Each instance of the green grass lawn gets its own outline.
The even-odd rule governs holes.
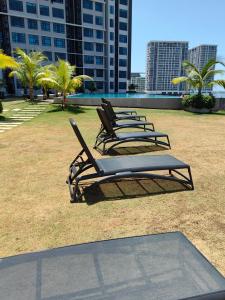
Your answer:
[[[100,200],[93,203],[70,204],[68,188],[65,182],[67,177],[69,164],[80,149],[68,121],[68,117],[73,117],[77,122],[82,133],[91,149],[94,143],[99,126],[97,115],[94,107],[85,107],[77,108],[72,111],[60,111],[57,106],[49,105],[46,112],[19,126],[0,135],[1,170],[0,175],[1,205],[0,232],[0,256],[6,256],[31,251],[91,241],[137,235],[181,230],[207,257],[225,276],[225,186],[224,182],[225,174],[225,140],[224,136],[225,122],[225,112],[207,115],[196,115],[181,111],[144,110],[138,110],[140,114],[146,114],[148,119],[153,121],[157,130],[168,133],[171,141],[172,150],[151,152],[154,148],[148,147],[149,154],[171,154],[191,165],[195,187],[195,191],[185,191],[173,192],[177,189],[173,185],[161,182],[161,189],[157,188],[154,182],[124,181],[116,183],[103,184],[94,194],[88,197]],[[3,103],[5,109],[31,104],[25,102]],[[101,157],[98,152],[92,150],[94,157]],[[132,147],[128,146],[131,153]]]

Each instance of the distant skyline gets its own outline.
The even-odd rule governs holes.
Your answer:
[[[225,27],[225,19],[224,15],[225,9],[225,0],[190,0],[186,2],[178,0],[133,0],[133,16],[132,39],[132,72],[145,72],[146,66],[146,57],[147,43],[152,40],[184,41],[188,41],[190,48],[203,44],[213,44],[218,45],[218,58],[225,60],[225,41],[223,32]]]

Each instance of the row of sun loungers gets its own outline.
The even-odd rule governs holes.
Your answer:
[[[142,155],[138,156],[132,155],[120,157],[97,159],[93,157],[75,121],[70,118],[70,123],[77,138],[81,146],[81,150],[70,165],[69,170],[69,175],[67,181],[69,188],[71,198],[71,202],[77,202],[81,201],[83,194],[80,188],[80,183],[92,179],[91,187],[100,183],[111,181],[123,178],[140,178],[161,179],[179,182],[189,189],[194,189],[190,166],[170,155]],[[137,142],[145,142],[167,147],[171,149],[169,138],[167,134],[155,131],[153,123],[147,121],[145,116],[139,116],[134,110],[122,111],[114,111],[110,103],[105,98],[102,104],[102,108],[97,108],[97,112],[101,123],[100,131],[97,135],[94,147],[102,154],[107,154],[114,148],[122,143]],[[135,131],[124,132],[119,129],[139,129]],[[105,147],[110,144],[108,148]]]

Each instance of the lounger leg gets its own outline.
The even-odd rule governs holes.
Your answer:
[[[194,185],[192,176],[190,167],[188,167],[188,172],[190,180],[190,185],[191,183],[192,190],[194,190]]]

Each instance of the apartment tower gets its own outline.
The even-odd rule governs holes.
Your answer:
[[[0,0],[0,24],[1,28],[0,37],[0,48],[4,50],[9,55],[13,54],[14,50],[18,47],[28,52],[34,50],[43,51],[51,63],[61,59],[67,59],[72,64],[77,66],[77,74],[85,74],[94,78],[97,88],[99,92],[122,92],[126,91],[126,82],[130,79],[131,65],[131,38],[132,16],[132,0]],[[13,92],[13,87],[8,80],[7,87],[9,92]],[[16,81],[15,88],[17,92],[21,87],[20,83]]]
[[[200,45],[194,48],[190,49],[188,54],[189,58],[189,61],[195,65],[198,69],[202,70],[202,69],[207,62],[211,59],[216,59],[217,55],[217,45],[211,45],[203,44],[205,45]],[[211,92],[213,88],[214,87],[208,87],[203,90],[205,92]],[[212,81],[214,78],[212,75],[210,79],[209,77],[209,81]]]
[[[152,93],[181,93],[185,91],[185,87],[184,84],[177,85],[173,85],[171,81],[175,77],[184,76],[184,71],[182,66],[182,62],[188,58],[188,42],[184,41],[149,41],[147,48],[147,56],[146,79],[146,91]]]

